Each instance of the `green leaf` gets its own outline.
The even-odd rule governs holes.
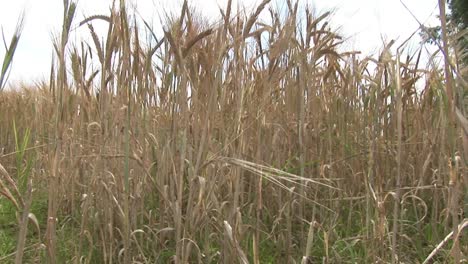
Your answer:
[[[24,13],[22,13],[18,21],[14,35],[11,40],[8,48],[6,48],[6,52],[4,57],[3,59],[2,68],[0,74],[0,91],[1,91],[5,88],[6,82],[8,78],[8,70],[12,68],[11,67],[13,60],[14,55],[20,39],[24,26]],[[3,35],[3,40],[6,44],[5,38]]]

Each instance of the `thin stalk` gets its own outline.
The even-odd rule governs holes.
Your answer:
[[[450,62],[448,56],[448,38],[445,5],[445,0],[438,0],[442,34],[442,40],[444,55],[444,66],[445,82],[448,105],[448,134],[449,154],[452,158],[450,159],[452,163],[455,163],[455,144],[456,140],[455,131],[455,108],[452,84],[452,74],[450,68]],[[458,207],[458,194],[457,190],[458,186],[457,176],[458,172],[453,169],[451,164],[449,164],[450,171],[449,194],[451,198],[449,201],[449,210],[452,214],[453,235],[454,243],[452,254],[454,263],[460,263],[461,259],[461,253],[457,239],[458,233],[458,228],[457,228],[459,220],[458,215],[456,211]]]
[[[25,203],[22,214],[20,224],[20,229],[17,242],[15,261],[15,264],[19,264],[23,263],[23,258],[26,241],[27,230],[29,218],[30,209],[32,202],[32,181],[28,180],[27,188],[26,192]]]
[[[398,256],[399,256],[397,247],[398,243],[398,235],[400,207],[401,191],[401,170],[402,142],[402,91],[401,87],[400,64],[400,54],[397,49],[396,60],[396,64],[395,75],[396,81],[397,117],[397,131],[398,135],[397,144],[397,165],[396,184],[395,189],[396,187],[393,217],[392,246],[392,263],[398,263]]]

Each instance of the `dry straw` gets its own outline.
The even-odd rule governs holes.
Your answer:
[[[109,14],[98,14],[75,22],[76,3],[65,1],[63,29],[54,46],[54,62],[49,82],[38,87],[0,92],[0,142],[6,153],[0,157],[0,192],[15,208],[21,212],[16,262],[33,260],[35,251],[41,262],[120,263],[288,263],[412,263],[426,259],[467,259],[466,237],[462,231],[466,225],[460,214],[466,189],[466,143],[467,130],[465,106],[451,100],[459,90],[453,88],[451,96],[445,86],[453,68],[449,65],[444,74],[437,68],[420,69],[418,54],[407,54],[401,48],[394,54],[391,43],[386,45],[378,59],[362,56],[356,51],[343,52],[339,45],[344,41],[328,24],[329,12],[315,17],[310,7],[302,8],[298,2],[287,1],[287,12],[281,12],[265,0],[252,13],[236,12],[230,0],[221,12],[222,20],[210,24],[185,1],[179,14],[167,20],[162,32],[137,19],[125,6],[125,1],[115,1]],[[46,255],[27,231],[27,214],[46,200],[48,205],[36,218],[45,235],[38,240],[46,246]],[[24,165],[32,156],[30,186],[22,193],[14,164]],[[31,146],[25,147],[18,164],[13,130],[22,136],[29,130]],[[90,42],[69,42],[76,26],[89,30]],[[108,26],[107,35],[97,35],[93,25],[98,21]],[[450,239],[456,247],[443,249]],[[146,32],[152,40],[144,42]]]

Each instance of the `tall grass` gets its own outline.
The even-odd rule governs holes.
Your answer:
[[[0,73],[0,93],[5,87],[8,79],[9,73],[12,67],[13,61],[14,56],[19,43],[24,26],[24,13],[19,17],[19,18],[13,35],[8,46],[7,46],[5,37],[2,27],[2,39],[5,46],[5,53],[3,57],[2,65]]]
[[[415,262],[430,258],[462,260],[467,253],[461,209],[464,202],[455,190],[468,190],[460,181],[466,178],[466,160],[460,143],[466,136],[457,123],[447,122],[450,115],[445,87],[446,78],[438,68],[420,68],[419,57],[394,55],[389,42],[378,59],[360,56],[356,51],[343,52],[339,48],[343,40],[327,23],[328,13],[315,17],[308,8],[302,15],[298,3],[288,2],[288,14],[280,14],[264,0],[250,16],[233,12],[230,0],[219,23],[209,24],[185,2],[177,16],[168,20],[161,37],[145,22],[140,23],[126,8],[123,1],[113,6],[110,14],[94,16],[75,22],[76,3],[65,1],[63,31],[54,46],[56,55],[49,82],[38,87],[0,93],[0,141],[6,153],[0,156],[2,194],[18,206],[16,185],[25,181],[10,178],[19,159],[15,159],[15,133],[28,135],[30,146],[22,148],[35,162],[22,158],[25,166],[30,166],[32,211],[41,200],[48,199],[47,212],[36,213],[38,224],[46,229],[45,236],[24,257],[52,263],[169,263],[348,263]],[[68,41],[73,25],[89,28],[91,42],[72,43]],[[108,22],[107,36],[97,36],[92,24],[98,19]],[[454,249],[441,243],[452,228]],[[151,45],[142,40],[145,29],[154,39]],[[30,230],[25,245],[37,243]],[[258,19],[264,9],[270,16],[267,22]],[[422,88],[416,89],[417,80],[422,80]]]

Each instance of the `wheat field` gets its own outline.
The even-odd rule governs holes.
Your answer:
[[[315,17],[311,10],[289,0],[286,15],[274,9],[264,0],[251,14],[234,13],[229,2],[220,21],[211,24],[185,2],[179,13],[168,17],[161,34],[126,8],[124,1],[117,2],[109,14],[92,16],[82,21],[75,21],[76,3],[65,1],[62,32],[54,43],[54,59],[49,80],[34,86],[0,91],[0,250],[0,263],[461,263],[466,263],[468,254],[467,218],[468,204],[467,188],[468,126],[466,118],[466,69],[447,56],[426,65],[420,65],[420,52],[410,54],[387,43],[378,57],[364,57],[357,51],[344,51],[341,47],[345,39],[328,26],[329,12]],[[70,42],[73,26],[89,30],[90,41]],[[104,20],[108,29],[107,35],[98,36],[92,24]],[[257,18],[264,9],[270,17],[268,24]],[[455,50],[445,41],[441,48]],[[150,34],[152,40],[149,45],[144,34]]]

